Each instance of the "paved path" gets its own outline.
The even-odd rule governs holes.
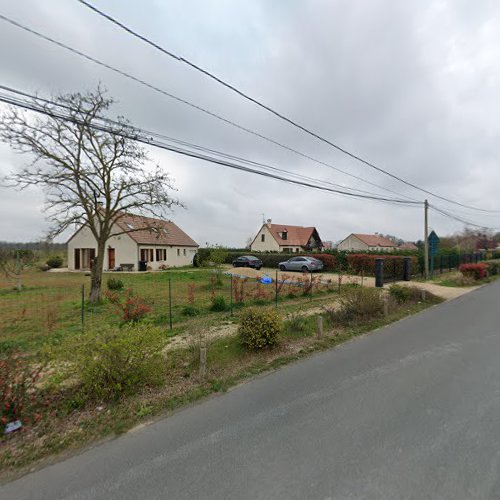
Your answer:
[[[239,499],[500,499],[500,280],[455,300],[450,301],[374,333],[282,369],[156,423],[23,478],[0,489],[2,499]]]

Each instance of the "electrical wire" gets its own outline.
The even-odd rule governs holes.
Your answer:
[[[164,48],[147,37],[140,34],[108,14],[99,9],[86,0],[75,0],[94,12],[127,32],[131,35],[177,61],[185,64],[234,92],[240,96],[256,105],[305,133],[330,146],[351,158],[410,187],[446,202],[473,210],[488,213],[496,212],[500,213],[498,210],[490,210],[478,207],[471,206],[449,198],[445,197],[419,186],[396,175],[355,154],[313,131],[256,99],[207,70],[191,61]]]
[[[89,127],[95,130],[123,137],[144,144],[166,150],[185,156],[198,159],[230,168],[270,178],[287,183],[324,191],[354,198],[365,199],[404,205],[421,205],[421,202],[415,202],[404,200],[352,193],[308,182],[288,178],[269,172],[265,172],[232,162],[176,146],[140,136],[141,129],[130,126],[135,132],[134,134],[126,133],[121,130],[117,130],[105,125],[100,125],[93,123],[85,123],[81,120],[71,115],[53,111],[31,102],[24,101],[18,98],[14,98],[0,95],[0,102],[23,108],[32,111],[46,115],[56,119],[67,121],[80,125]]]
[[[307,154],[239,124],[205,108],[175,95],[147,82],[140,78],[93,57],[55,39],[39,32],[1,14],[0,19],[14,26],[83,58],[144,86],[154,91],[199,111],[238,129],[255,136],[283,149],[298,155],[315,163],[329,168],[360,181],[409,200],[418,201],[413,198],[370,181],[364,178],[343,170],[331,164],[315,158]]]

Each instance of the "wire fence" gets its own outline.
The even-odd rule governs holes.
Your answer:
[[[118,326],[125,321],[133,321],[143,317],[167,330],[172,330],[196,317],[221,314],[233,315],[242,308],[250,306],[264,306],[285,307],[338,293],[345,286],[375,286],[374,277],[345,272],[317,274],[270,271],[261,274],[259,278],[242,275],[231,275],[206,270],[198,271],[151,273],[117,273],[112,276],[106,274],[103,283],[103,301],[99,304],[91,304],[88,299],[90,288],[90,278],[78,273],[39,273],[19,291],[4,283],[0,291],[0,351],[14,347],[25,349],[43,344],[48,337],[57,341],[70,334],[92,331],[107,325]],[[434,274],[454,270],[463,263],[473,263],[483,260],[479,254],[440,256],[430,264]],[[383,274],[386,282],[395,282],[403,279],[401,267],[388,260]],[[123,288],[119,290],[109,290],[107,284],[111,277],[123,282]],[[423,266],[416,266],[413,272],[416,277],[423,272]]]

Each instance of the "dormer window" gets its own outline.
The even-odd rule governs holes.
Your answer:
[[[133,225],[130,223],[126,223],[126,225],[130,230],[134,230],[135,229]]]
[[[282,235],[281,235],[283,240],[287,240],[287,234],[288,234],[286,230],[285,229],[282,233]]]

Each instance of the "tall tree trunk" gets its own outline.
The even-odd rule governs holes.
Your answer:
[[[103,242],[98,242],[97,255],[94,262],[91,272],[91,279],[90,302],[93,304],[99,303],[101,299],[102,278],[104,261],[105,251],[105,241]]]

